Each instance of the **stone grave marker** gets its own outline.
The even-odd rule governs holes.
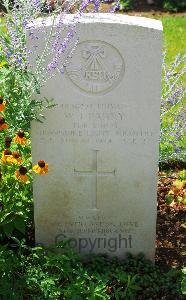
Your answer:
[[[144,18],[110,14],[86,14],[81,18],[78,26],[79,42],[73,55],[66,67],[64,75],[59,74],[50,79],[40,95],[53,98],[58,105],[54,109],[46,111],[46,121],[42,124],[33,121],[32,128],[32,152],[34,165],[39,159],[44,159],[49,165],[49,174],[45,176],[36,176],[34,180],[34,201],[36,242],[48,245],[64,240],[69,240],[70,245],[81,253],[105,253],[122,257],[128,252],[135,254],[142,252],[149,258],[153,260],[155,249],[158,158],[160,123],[161,73],[162,27],[160,21]],[[44,39],[41,34],[40,45],[44,44]],[[67,24],[73,19],[69,14]],[[50,28],[51,24],[49,20],[46,25]]]

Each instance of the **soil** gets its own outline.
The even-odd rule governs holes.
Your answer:
[[[183,266],[184,262],[184,255],[185,255],[183,246],[184,246],[185,227],[184,226],[184,218],[186,215],[186,205],[178,202],[174,202],[169,205],[165,203],[165,197],[169,191],[172,184],[174,180],[178,177],[176,172],[172,173],[168,176],[164,173],[162,171],[159,175],[158,188],[158,199],[157,208],[158,212],[157,217],[157,227],[156,250],[156,263],[165,266],[179,267]]]

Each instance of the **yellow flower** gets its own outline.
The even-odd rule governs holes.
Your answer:
[[[3,163],[16,164],[21,164],[22,162],[21,157],[20,159],[20,155],[16,150],[15,152],[11,152],[11,151],[7,149],[3,151],[1,160],[2,160]]]
[[[1,95],[0,98],[0,112],[1,112],[5,109],[6,103],[7,102],[3,101],[3,97]]]
[[[27,142],[27,138],[26,140],[24,131],[20,130],[19,130],[13,140],[14,140],[15,143],[25,145]]]
[[[20,181],[24,183],[29,183],[29,179],[27,175],[26,176],[27,170],[27,168],[23,166],[20,166],[19,171],[18,169],[15,173],[16,178]]]
[[[38,161],[37,165],[34,166],[33,169],[34,172],[41,175],[44,175],[48,173],[48,164],[44,162],[46,161],[42,160],[39,160],[41,161]]]
[[[0,132],[2,130],[6,130],[9,126],[9,125],[5,123],[5,121],[4,117],[0,116]]]
[[[10,159],[10,163],[17,164],[21,164],[22,162],[21,157],[20,159],[20,155],[17,151],[13,151],[15,152],[12,152],[12,158]],[[9,159],[8,160],[9,162]]]
[[[10,161],[12,158],[12,152],[11,151],[7,149],[8,150],[4,150],[2,153],[2,158],[1,159],[3,163],[5,163],[10,162]]]

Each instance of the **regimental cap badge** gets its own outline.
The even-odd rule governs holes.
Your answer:
[[[111,45],[107,43],[100,41],[87,41],[79,44],[70,63],[67,68],[67,73],[70,78],[75,85],[86,92],[95,94],[104,93],[108,92],[118,84],[122,78],[124,73],[124,62],[122,57],[117,49]]]

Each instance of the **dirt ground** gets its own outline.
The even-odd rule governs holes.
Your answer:
[[[158,212],[157,217],[157,229],[156,252],[156,263],[161,264],[165,266],[171,266],[178,267],[183,266],[184,259],[186,252],[184,252],[184,242],[185,230],[184,219],[186,215],[186,205],[174,201],[171,205],[167,205],[165,201],[165,197],[170,189],[170,187],[175,179],[177,179],[177,173],[175,172],[168,176],[162,175],[162,177],[160,172],[158,187],[158,199],[157,208]]]

